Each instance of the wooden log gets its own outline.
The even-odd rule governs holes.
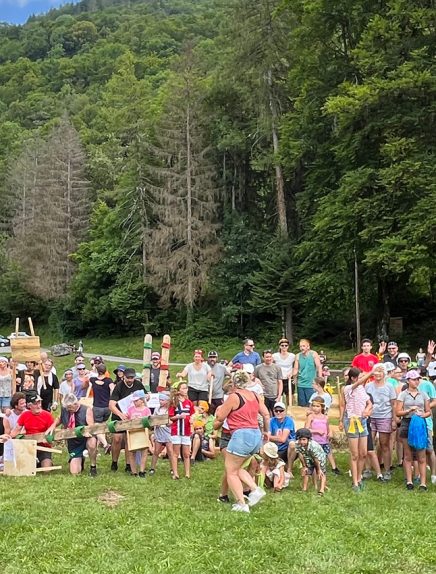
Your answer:
[[[83,432],[84,438],[100,434],[103,434],[110,431],[107,426],[107,423],[97,423],[85,427]],[[116,431],[124,431],[138,429],[142,429],[143,427],[141,419],[132,419],[134,420],[116,421]],[[64,440],[76,437],[74,429],[61,429],[55,430],[54,437],[54,441]],[[169,420],[167,415],[152,415],[149,417],[150,427],[168,424]],[[45,434],[41,433],[22,437],[27,440],[34,440],[38,442],[47,442],[47,438]]]
[[[63,451],[59,449],[56,449],[37,445],[37,451],[47,452],[59,454],[62,454]]]
[[[167,381],[169,369],[169,359],[171,342],[171,338],[168,334],[163,336],[161,355],[161,363],[159,379],[159,387],[163,388],[167,388]]]
[[[144,338],[143,359],[142,382],[143,386],[148,390],[150,386],[151,368],[152,341],[152,334],[146,334]]]
[[[49,472],[55,470],[61,470],[62,468],[62,466],[50,466],[52,467],[48,467],[36,468],[36,472]]]

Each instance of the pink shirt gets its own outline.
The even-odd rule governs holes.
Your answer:
[[[128,408],[127,413],[127,415],[129,419],[135,419],[140,418],[147,417],[151,415],[151,410],[147,407],[145,406],[141,408],[136,408],[134,404],[133,404]]]
[[[344,387],[345,410],[347,417],[357,416],[361,417],[365,409],[367,402],[370,398],[366,391],[364,387],[360,385],[352,391],[352,385],[348,385]]]

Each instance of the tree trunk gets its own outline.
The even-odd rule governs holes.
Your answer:
[[[192,212],[192,168],[191,147],[190,124],[190,107],[188,103],[186,114],[186,145],[187,155],[186,174],[187,196],[187,234],[188,250],[191,256],[188,259],[187,264],[188,270],[187,287],[188,291],[187,306],[187,324],[192,324],[192,313],[194,301],[192,269],[191,263],[192,261]]]
[[[378,320],[377,329],[378,335],[380,339],[387,340],[389,336],[390,311],[389,298],[389,289],[386,280],[382,278],[378,278],[377,286],[378,294],[378,315],[377,322]]]
[[[291,347],[293,344],[293,314],[292,307],[289,302],[284,309],[284,334],[289,341]]]

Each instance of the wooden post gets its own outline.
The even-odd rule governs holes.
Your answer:
[[[142,382],[143,386],[147,388],[150,386],[151,366],[152,342],[152,334],[146,334],[144,338],[143,363],[142,378]]]
[[[162,343],[161,359],[160,370],[159,383],[159,387],[163,388],[167,388],[167,382],[169,367],[169,358],[171,343],[171,337],[168,335],[164,335]]]

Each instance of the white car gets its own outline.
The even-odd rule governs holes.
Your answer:
[[[14,332],[10,334],[8,338],[11,339],[13,339],[19,337],[28,337],[31,335],[29,335],[25,332],[17,332],[19,333]]]

